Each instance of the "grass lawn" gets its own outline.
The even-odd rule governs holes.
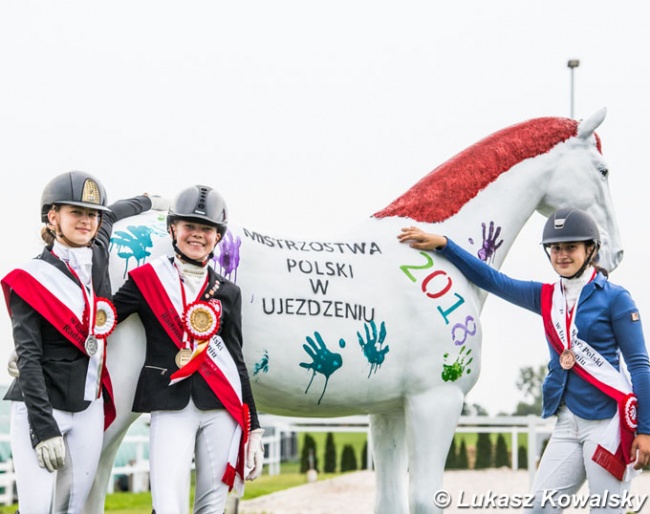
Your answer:
[[[255,481],[246,483],[244,500],[253,498],[307,483],[306,475],[299,472],[300,465],[299,461],[282,463],[280,475],[271,476],[264,474]],[[106,495],[105,511],[117,514],[151,514],[151,493],[144,493],[119,492]],[[340,455],[345,444],[351,444],[354,448],[357,455],[357,461],[360,466],[361,453],[366,440],[366,433],[334,433],[333,435],[338,455],[338,462],[340,462]],[[321,468],[324,461],[324,456],[326,433],[309,433],[315,439],[318,457]],[[0,506],[0,514],[15,514],[17,507],[17,503],[13,506]],[[319,472],[319,481],[337,476],[339,473],[326,474]],[[298,444],[298,456],[302,448],[304,436],[300,436]]]

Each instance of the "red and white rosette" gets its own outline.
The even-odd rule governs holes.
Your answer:
[[[183,324],[185,329],[194,339],[204,341],[209,339],[216,334],[220,326],[221,312],[220,304],[216,308],[213,302],[195,301],[187,306],[183,315]]]
[[[634,393],[630,393],[624,400],[621,406],[621,413],[625,426],[631,431],[635,431],[638,425],[638,420],[637,416],[638,408],[638,402],[637,398]]]
[[[94,329],[93,332],[96,337],[106,339],[114,330],[117,324],[117,315],[116,308],[110,300],[99,297],[96,302],[96,309]]]

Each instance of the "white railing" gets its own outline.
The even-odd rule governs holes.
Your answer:
[[[281,442],[286,435],[303,432],[362,432],[367,434],[369,448],[371,448],[371,433],[369,429],[369,417],[364,415],[333,418],[306,418],[278,416],[261,414],[260,422],[263,427],[269,429],[263,438],[263,442],[266,448],[265,464],[270,475],[280,474],[281,452]],[[527,436],[527,454],[529,475],[532,484],[541,449],[541,439],[537,436],[551,433],[554,420],[545,420],[537,416],[524,416],[491,417],[477,416],[461,416],[456,431],[462,433],[504,433],[510,435],[511,449],[511,465],[514,470],[518,469],[518,435],[524,432]],[[148,435],[127,435],[122,442],[136,445],[135,457],[128,464],[114,467],[108,486],[108,493],[113,492],[116,477],[123,475],[129,476],[129,490],[133,492],[149,491],[149,462],[145,456],[149,439]],[[11,505],[15,500],[13,493],[15,480],[12,461],[0,462],[0,488],[4,488],[4,493],[0,493],[0,505]],[[0,434],[0,442],[9,442],[9,434]],[[369,450],[367,468],[372,470],[372,456]]]
[[[541,442],[537,435],[551,434],[554,423],[554,419],[543,419],[539,416],[529,415],[527,416],[509,416],[497,417],[475,416],[460,416],[456,432],[464,433],[505,433],[510,435],[511,459],[511,466],[514,471],[519,468],[518,455],[518,445],[519,433],[527,434],[527,459],[531,485],[541,452]],[[334,418],[307,418],[266,415],[262,414],[259,421],[263,427],[275,427],[275,431],[278,436],[278,447],[274,454],[270,448],[268,458],[272,457],[275,465],[275,456],[279,454],[279,443],[284,433],[301,432],[366,432],[368,439],[368,447],[371,448],[371,435],[368,416],[363,415]],[[372,456],[369,450],[367,468],[372,470]],[[275,468],[269,465],[269,474],[275,474]],[[277,469],[279,474],[279,460],[277,460]]]

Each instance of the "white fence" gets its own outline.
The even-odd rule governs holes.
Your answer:
[[[511,466],[514,471],[519,467],[518,456],[518,440],[521,433],[526,433],[527,459],[531,485],[541,452],[543,441],[552,430],[555,420],[530,415],[528,416],[509,416],[497,417],[475,416],[461,416],[456,431],[458,433],[502,433],[510,435],[511,458]],[[307,418],[260,415],[260,422],[263,427],[273,427],[278,442],[276,448],[268,447],[265,463],[269,465],[268,471],[271,475],[279,473],[280,462],[279,455],[279,443],[284,433],[303,432],[366,432],[368,439],[368,447],[371,448],[371,434],[369,428],[368,416],[355,416],[336,418]],[[372,469],[372,456],[369,450],[367,468]]]
[[[371,434],[369,429],[368,416],[355,416],[335,418],[306,418],[275,416],[261,414],[260,423],[267,431],[263,439],[266,449],[265,464],[270,475],[280,474],[281,442],[289,434],[305,432],[363,432],[367,434],[369,448],[371,448]],[[465,433],[502,433],[510,435],[511,463],[513,469],[518,469],[518,445],[519,434],[523,433],[527,435],[527,458],[531,485],[539,457],[543,440],[551,432],[554,421],[530,415],[526,416],[493,417],[475,416],[461,416],[456,432]],[[141,492],[149,490],[149,463],[145,456],[148,443],[148,435],[127,435],[122,442],[136,445],[135,458],[125,465],[114,467],[107,491],[113,493],[116,477],[127,476],[129,483],[129,490],[133,492]],[[14,477],[12,460],[0,463],[0,486],[4,491],[0,496],[0,505],[11,505],[14,501]],[[0,442],[9,442],[9,434],[0,434]],[[369,450],[367,468],[372,469],[372,456]]]

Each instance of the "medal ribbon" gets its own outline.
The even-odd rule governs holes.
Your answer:
[[[6,304],[9,310],[9,297],[11,288],[35,310],[40,314],[71,343],[80,351],[87,355],[84,344],[88,334],[88,328],[83,321],[86,304],[86,297],[78,294],[77,290],[80,286],[54,266],[40,259],[33,259],[22,268],[18,268],[9,273],[2,281]],[[104,403],[105,429],[112,423],[116,415],[111,381],[107,368],[103,365],[101,369],[101,383],[106,391],[107,397]],[[97,381],[87,375],[85,389],[86,393],[92,387],[91,400],[96,398]],[[89,362],[88,373],[91,374],[92,362]]]
[[[100,381],[101,374],[105,363],[105,339],[96,337],[95,331],[97,304],[91,279],[90,288],[84,285],[75,270],[66,262],[68,269],[78,282],[82,291],[86,308],[88,315],[88,335],[87,340],[92,337],[99,341],[97,345],[97,351],[90,355],[84,343],[84,351],[89,357],[89,362],[85,387],[84,400],[91,401],[98,398],[101,392]]]
[[[577,329],[572,316],[570,331],[571,329],[572,350],[575,354],[576,362],[571,370],[587,382],[616,401],[618,408],[605,434],[606,441],[598,447],[592,459],[605,468],[621,481],[626,471],[626,464],[631,463],[630,448],[635,435],[633,421],[628,414],[629,408],[636,400],[628,380],[622,370],[618,370],[586,342],[577,337]],[[561,329],[562,305],[567,306],[560,284],[543,284],[541,294],[541,312],[546,335],[551,347],[560,355],[565,348],[564,336]]]

